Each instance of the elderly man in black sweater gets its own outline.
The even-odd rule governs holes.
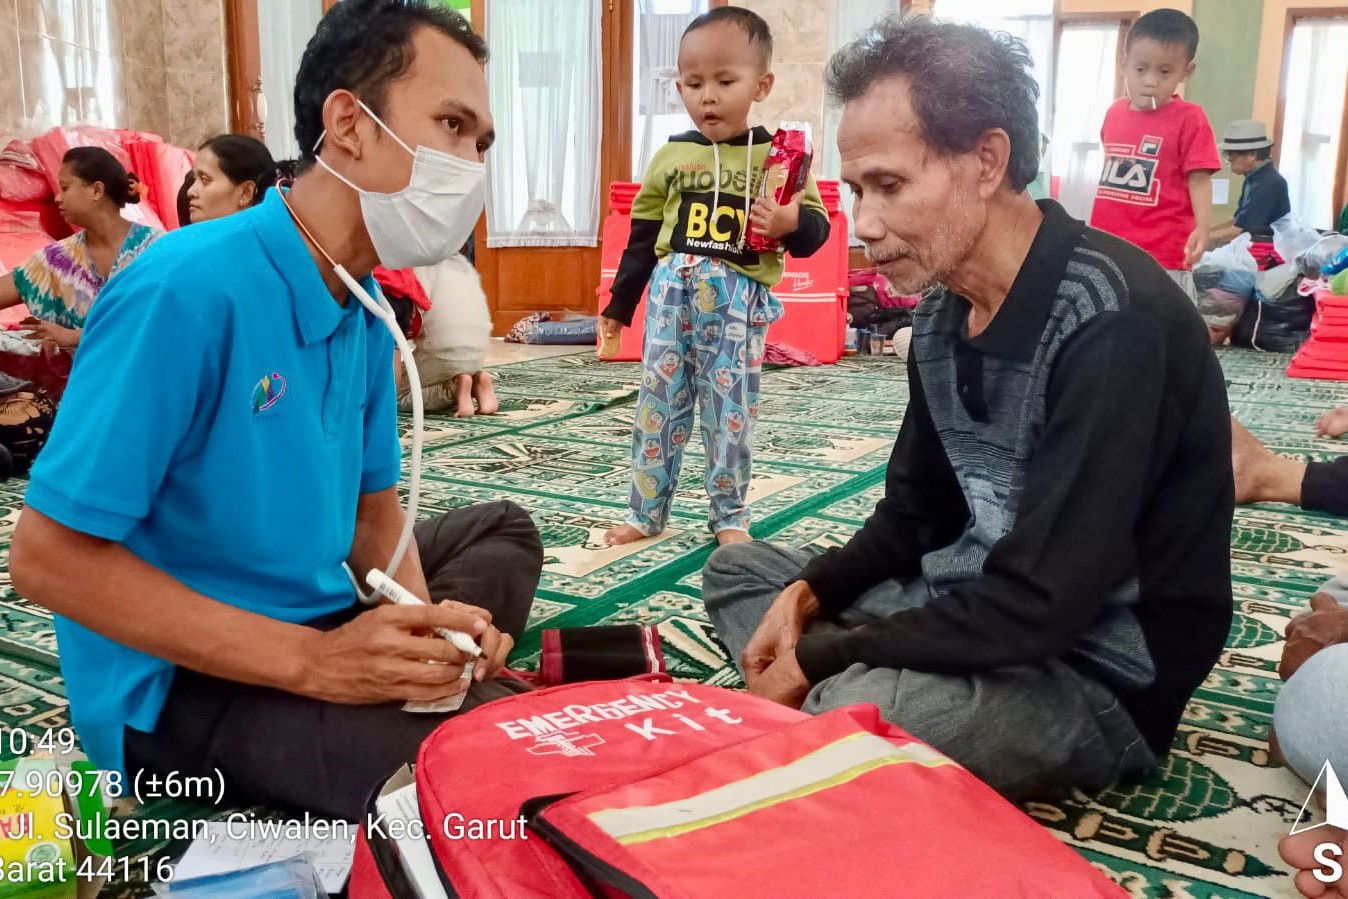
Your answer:
[[[916,310],[908,371],[910,400],[888,469],[885,498],[846,546],[822,555],[757,542],[720,548],[707,563],[702,587],[709,615],[755,693],[814,713],[857,702],[876,703],[884,717],[940,749],[1011,798],[1104,788],[1122,776],[1152,767],[1169,747],[1186,703],[1222,650],[1233,611],[1228,552],[1233,499],[1225,386],[1200,316],[1157,264],[1137,248],[1076,222],[1051,200],[1037,204],[1023,191],[1037,170],[1037,90],[1023,44],[967,26],[893,18],[838,53],[829,67],[830,91],[845,104],[838,140],[844,176],[856,195],[855,228],[879,268],[903,293],[940,285]]]

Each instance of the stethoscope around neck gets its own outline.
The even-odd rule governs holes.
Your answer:
[[[393,579],[412,541],[419,502],[423,440],[424,410],[420,379],[411,348],[397,322],[395,314],[381,292],[377,300],[339,263],[331,257],[316,239],[289,203],[285,193],[290,184],[279,181],[276,187],[279,198],[303,235],[331,266],[336,275],[365,309],[381,321],[393,336],[407,374],[411,397],[413,422],[407,508],[399,540],[385,570],[372,568],[365,578],[372,592],[364,593],[349,566],[344,565],[358,599],[366,605],[374,605],[380,596],[399,604],[422,604],[421,600]],[[462,641],[456,638],[452,641],[462,650]]]

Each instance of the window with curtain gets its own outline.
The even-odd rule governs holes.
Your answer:
[[[708,10],[710,0],[634,0],[632,122],[632,179],[640,180],[654,154],[670,135],[690,130],[695,126],[687,114],[676,87],[678,46],[684,30],[694,18]]]
[[[887,15],[901,11],[901,0],[831,0],[830,13],[829,52],[830,56],[852,41],[877,21]],[[842,114],[841,106],[826,102],[823,119],[824,135],[816,137],[816,151],[820,153],[822,178],[826,180],[839,180],[841,172],[841,162],[837,147],[837,133]],[[852,221],[853,198],[846,184],[841,184],[841,202],[849,227],[849,244],[858,245]]]
[[[943,20],[975,24],[991,30],[1007,32],[1025,42],[1032,58],[1034,73],[1040,89],[1038,109],[1041,133],[1051,133],[1051,118],[1052,74],[1054,70],[1054,0],[934,0],[933,15]]]
[[[23,82],[26,99],[28,125],[35,129],[58,125],[91,124],[111,127],[122,124],[116,121],[117,72],[113,65],[109,5],[110,0],[89,0],[77,4],[75,0],[42,0],[31,5],[39,18],[39,30],[51,38],[32,43],[22,51],[23,59],[16,64],[10,76]]]
[[[1052,95],[1054,114],[1048,152],[1050,172],[1060,178],[1058,200],[1071,216],[1089,221],[1104,161],[1100,133],[1106,112],[1114,100],[1120,23],[1116,21],[1063,24],[1059,39],[1056,81]]]
[[[1345,95],[1348,89],[1348,19],[1343,18],[1306,18],[1295,22],[1287,55],[1284,114],[1279,152],[1279,169],[1287,180],[1293,214],[1312,227],[1332,229],[1337,212],[1333,200],[1344,115]]]
[[[264,140],[273,157],[279,160],[297,158],[300,151],[294,136],[293,93],[301,57],[323,14],[322,0],[259,0],[257,5],[259,50],[263,96],[265,100]]]
[[[486,35],[491,51],[487,72],[490,100],[498,133],[504,137],[488,155],[487,243],[489,247],[597,246],[600,203],[600,156],[602,133],[602,0],[492,0],[486,6]]]

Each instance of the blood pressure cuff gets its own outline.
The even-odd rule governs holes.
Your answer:
[[[543,632],[539,676],[539,685],[546,686],[596,680],[613,680],[645,674],[665,673],[666,668],[658,632],[654,626],[612,625],[575,628],[549,629]]]

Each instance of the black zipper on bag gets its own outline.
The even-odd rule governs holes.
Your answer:
[[[425,838],[434,868],[448,899],[459,899],[459,895],[435,851],[434,846],[430,838],[430,829],[427,827]]]
[[[366,827],[364,836],[382,883],[394,899],[415,896],[418,892],[405,871],[394,847],[387,838]],[[430,832],[427,828],[425,838],[437,876],[448,898],[459,899],[459,895],[435,853],[430,840]],[[377,801],[384,784],[380,783],[375,787],[365,805],[365,821],[378,819]]]
[[[657,894],[630,874],[616,867],[583,848],[542,816],[548,807],[574,794],[561,794],[531,799],[522,804],[520,811],[525,818],[527,826],[553,847],[579,876],[593,895],[601,895],[598,885],[615,888],[636,899],[658,899]]]

